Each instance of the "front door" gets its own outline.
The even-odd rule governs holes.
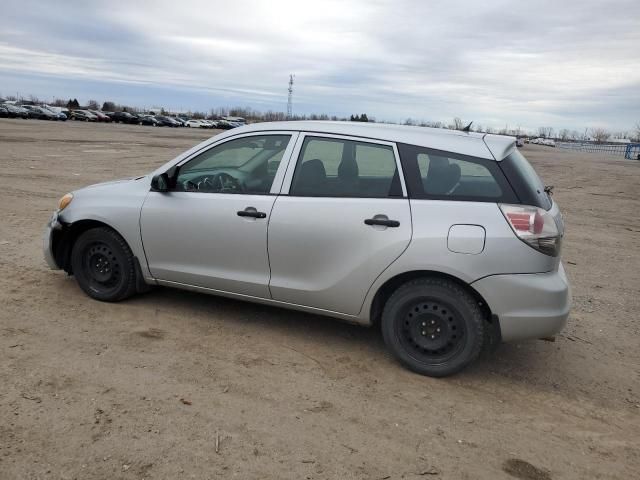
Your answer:
[[[269,299],[269,264],[267,250],[267,226],[277,192],[280,188],[287,161],[293,148],[292,133],[262,133],[234,138],[218,144],[179,165],[174,188],[167,192],[150,192],[144,203],[141,214],[141,233],[150,272],[156,279]]]
[[[368,290],[375,280],[408,246],[411,236],[411,215],[395,147],[391,143],[316,134],[306,134],[298,149],[296,169],[290,168],[283,186],[283,194],[276,199],[269,224],[269,255],[271,267],[270,289],[273,299],[350,315],[358,315]]]

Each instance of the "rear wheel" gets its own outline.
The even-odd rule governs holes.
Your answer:
[[[442,377],[451,375],[461,370],[477,358],[482,348],[484,339],[484,321],[482,313],[474,297],[465,289],[453,281],[436,278],[423,278],[408,282],[397,289],[386,302],[383,312],[381,325],[385,342],[395,357],[408,368],[420,374],[436,377]]]
[[[71,256],[71,262],[74,275],[80,287],[91,297],[98,300],[112,302],[123,300],[136,292],[136,277],[135,262],[133,254],[123,238],[113,230],[104,227],[89,230],[81,234],[74,244]]]

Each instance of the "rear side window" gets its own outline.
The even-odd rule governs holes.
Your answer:
[[[407,184],[411,197],[416,198],[471,201],[498,202],[513,203],[517,202],[517,198],[496,162],[492,160],[488,160],[403,144],[398,144],[399,149]]]
[[[395,157],[392,146],[342,139],[307,136],[304,141],[293,178],[289,194],[293,196],[383,198],[402,195]]]

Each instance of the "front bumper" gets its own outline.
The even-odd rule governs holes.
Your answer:
[[[58,220],[58,212],[56,211],[47,223],[43,237],[43,251],[45,260],[49,267],[54,270],[59,270],[61,267],[57,265],[55,258],[53,247],[53,243],[54,231],[61,230],[63,225]]]
[[[561,263],[557,271],[537,274],[522,274],[492,275],[476,281],[472,285],[485,299],[493,314],[498,317],[502,340],[506,342],[534,338],[540,338],[552,336],[564,328],[571,306],[571,290],[563,267]]]

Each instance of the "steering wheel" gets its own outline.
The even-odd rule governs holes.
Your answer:
[[[243,187],[240,181],[231,175],[225,172],[221,172],[211,175],[207,175],[199,177],[186,181],[184,185],[185,190],[190,191],[217,192],[221,193],[243,191]]]
[[[220,192],[238,191],[242,191],[244,190],[240,181],[231,175],[225,172],[219,172],[221,173],[214,174],[211,180],[214,185],[217,184],[220,186]]]

